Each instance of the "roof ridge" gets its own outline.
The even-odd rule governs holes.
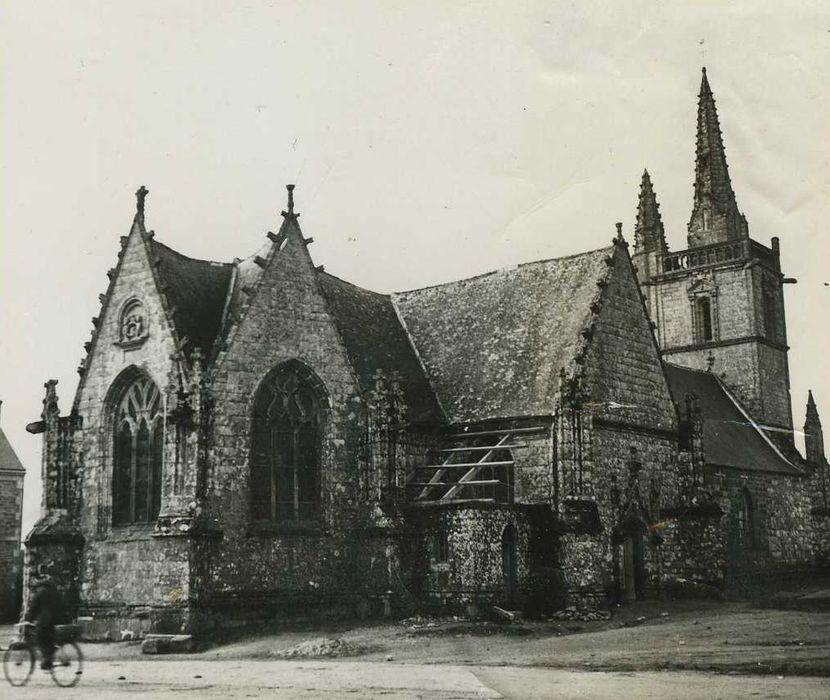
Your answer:
[[[670,367],[679,369],[700,374],[710,376],[715,376],[711,371],[707,370],[703,370],[695,368],[689,367],[665,360],[664,359],[664,364]]]
[[[375,295],[391,299],[392,294],[379,292],[365,288],[336,275],[330,273],[324,270],[317,269],[317,275],[326,276],[361,291]]]
[[[391,295],[393,298],[411,293],[455,285],[483,278],[505,272],[534,265],[539,265],[556,261],[560,261],[571,260],[576,258],[585,257],[614,249],[616,245],[612,244],[606,246],[565,256],[547,258],[509,265],[465,278],[453,280],[417,288],[393,292]]]
[[[192,257],[184,254],[170,246],[160,241],[154,236],[150,241],[151,246],[160,246],[176,256],[180,257],[192,262],[205,263],[213,265],[232,266],[235,264],[233,261],[227,262]]]

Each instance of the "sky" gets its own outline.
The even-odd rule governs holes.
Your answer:
[[[751,237],[765,244],[779,235],[783,270],[799,282],[785,287],[795,425],[802,426],[808,387],[830,427],[830,374],[823,354],[830,345],[830,245],[826,226],[830,216],[830,6],[825,2],[553,2],[389,1],[324,0],[301,2],[143,0],[139,3],[3,1],[0,10],[0,423],[25,466],[24,533],[40,515],[40,437],[27,434],[24,425],[39,418],[46,379],[56,378],[63,412],[70,408],[91,323],[135,209],[135,189],[147,185],[147,225],[165,243],[192,257],[226,261],[253,253],[280,224],[287,183],[296,183],[296,206],[315,261],[332,273],[380,293],[417,288],[527,261],[560,256],[607,245],[619,220],[631,243],[642,169],[651,172],[671,249],[682,250],[691,213],[697,93],[704,64],[715,94],[737,203],[748,219]]]

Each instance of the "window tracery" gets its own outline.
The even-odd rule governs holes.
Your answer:
[[[113,475],[113,492],[112,511],[114,524],[145,523],[155,521],[160,510],[164,425],[161,395],[156,385],[149,377],[141,376],[128,387],[118,405],[114,422]]]
[[[323,416],[319,393],[308,375],[293,364],[280,366],[266,378],[258,390],[254,403],[252,432],[251,471],[252,515],[255,520],[279,522],[310,522],[319,518],[320,492],[320,465]]]

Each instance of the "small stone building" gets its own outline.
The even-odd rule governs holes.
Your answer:
[[[493,604],[544,612],[569,601],[592,604],[674,593],[738,591],[758,578],[812,570],[828,553],[827,463],[815,403],[808,407],[806,461],[793,445],[781,274],[776,241],[770,249],[752,240],[731,189],[711,91],[704,73],[699,106],[695,199],[686,252],[669,253],[650,177],[643,176],[632,256],[620,230],[605,248],[563,258],[539,261],[429,288],[387,295],[362,289],[314,267],[290,190],[281,226],[255,255],[229,264],[190,259],[163,245],[145,225],[145,190],[142,186],[130,234],[124,238],[81,365],[79,386],[68,416],[58,411],[55,382],[47,382],[42,419],[28,428],[44,435],[44,512],[27,539],[29,569],[45,559],[57,562],[67,597],[96,633],[197,630],[220,624],[316,609],[381,613],[434,605],[473,609]]]
[[[21,524],[25,470],[0,425],[0,621],[15,619],[19,611],[22,581]]]

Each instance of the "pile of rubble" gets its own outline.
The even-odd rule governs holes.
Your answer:
[[[369,646],[332,638],[320,638],[302,642],[293,647],[272,652],[271,656],[279,658],[326,658],[359,656],[373,651]]]
[[[436,617],[416,615],[411,617],[400,620],[399,624],[403,625],[411,630],[416,630],[428,628],[436,628],[442,626],[460,622],[468,622],[468,618],[455,615],[453,616]]]
[[[611,616],[611,612],[602,610],[579,609],[575,606],[570,606],[556,612],[551,616],[551,620],[595,621],[608,620]]]

